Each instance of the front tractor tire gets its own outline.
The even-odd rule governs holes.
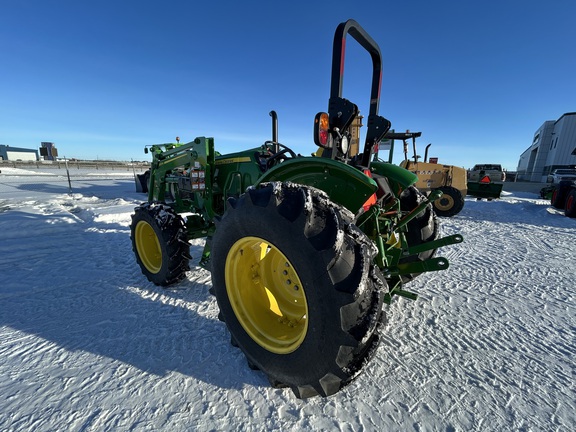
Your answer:
[[[298,398],[333,395],[355,378],[374,352],[378,342],[378,330],[384,320],[382,305],[387,289],[386,282],[372,262],[377,251],[371,241],[352,223],[353,215],[347,210],[332,203],[323,192],[313,188],[287,183],[269,183],[249,190],[238,199],[229,200],[227,210],[217,225],[212,244],[212,281],[220,312],[220,319],[225,321],[233,341],[244,353],[250,366],[264,371],[273,387],[290,387]]]
[[[135,212],[132,216],[131,231],[132,246],[137,262],[147,279],[157,285],[164,286],[170,285],[181,280],[185,277],[185,272],[189,270],[189,245],[187,241],[184,221],[172,208],[165,204],[157,203],[145,203],[135,208]]]
[[[464,197],[458,189],[448,186],[447,186],[436,189],[442,192],[442,196],[433,202],[433,204],[436,214],[443,217],[452,217],[459,213],[463,209],[465,201]]]

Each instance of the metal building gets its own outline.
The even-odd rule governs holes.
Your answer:
[[[0,145],[0,160],[10,160],[17,161],[15,160],[28,161],[35,161],[39,160],[38,150],[24,148],[14,147],[7,145]]]
[[[545,121],[535,133],[532,144],[520,157],[517,169],[517,179],[526,181],[545,182],[549,173],[556,168],[567,168],[576,165],[576,112],[564,113],[557,121]]]

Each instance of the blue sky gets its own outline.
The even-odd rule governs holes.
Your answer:
[[[546,120],[557,120],[563,113],[576,111],[576,2],[571,0],[525,1],[510,0],[460,1],[250,1],[54,1],[0,0],[0,144],[36,149],[42,140],[55,142],[61,156],[90,159],[147,160],[143,145],[172,141],[178,135],[184,143],[198,136],[214,136],[218,152],[226,153],[254,147],[271,138],[270,109],[278,112],[280,142],[305,155],[315,150],[312,138],[314,114],[328,108],[332,42],[336,26],[350,17],[358,21],[381,47],[384,67],[380,114],[391,120],[394,130],[421,131],[420,149],[432,142],[430,153],[442,162],[469,168],[476,163],[492,162],[514,171],[521,153],[530,145],[536,129]],[[343,94],[367,114],[371,67],[368,55],[349,37]],[[402,156],[399,148],[394,161],[399,163]]]

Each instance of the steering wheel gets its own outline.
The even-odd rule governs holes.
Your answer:
[[[278,146],[281,150],[276,153],[272,154],[267,158],[266,163],[266,168],[269,169],[279,162],[289,159],[287,156],[288,155],[292,158],[297,158],[296,154],[289,148],[283,144],[277,143],[270,141],[266,141],[265,145],[268,149],[268,146],[272,146],[272,149],[269,149],[271,152],[274,146]]]

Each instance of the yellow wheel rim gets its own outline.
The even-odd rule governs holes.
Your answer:
[[[138,254],[142,263],[149,272],[155,274],[160,271],[162,264],[162,252],[159,240],[154,230],[150,224],[144,221],[139,221],[136,226],[135,231],[135,241]]]
[[[304,290],[300,279],[291,263],[279,249],[270,243],[258,237],[246,237],[237,241],[228,252],[225,267],[225,278],[227,293],[234,312],[241,325],[253,340],[268,351],[279,354],[286,354],[292,352],[298,348],[306,336],[308,324],[308,309]]]
[[[449,210],[453,207],[455,202],[453,197],[445,193],[442,196],[435,201],[434,202],[435,207],[439,209],[440,210],[445,210],[443,211]]]

